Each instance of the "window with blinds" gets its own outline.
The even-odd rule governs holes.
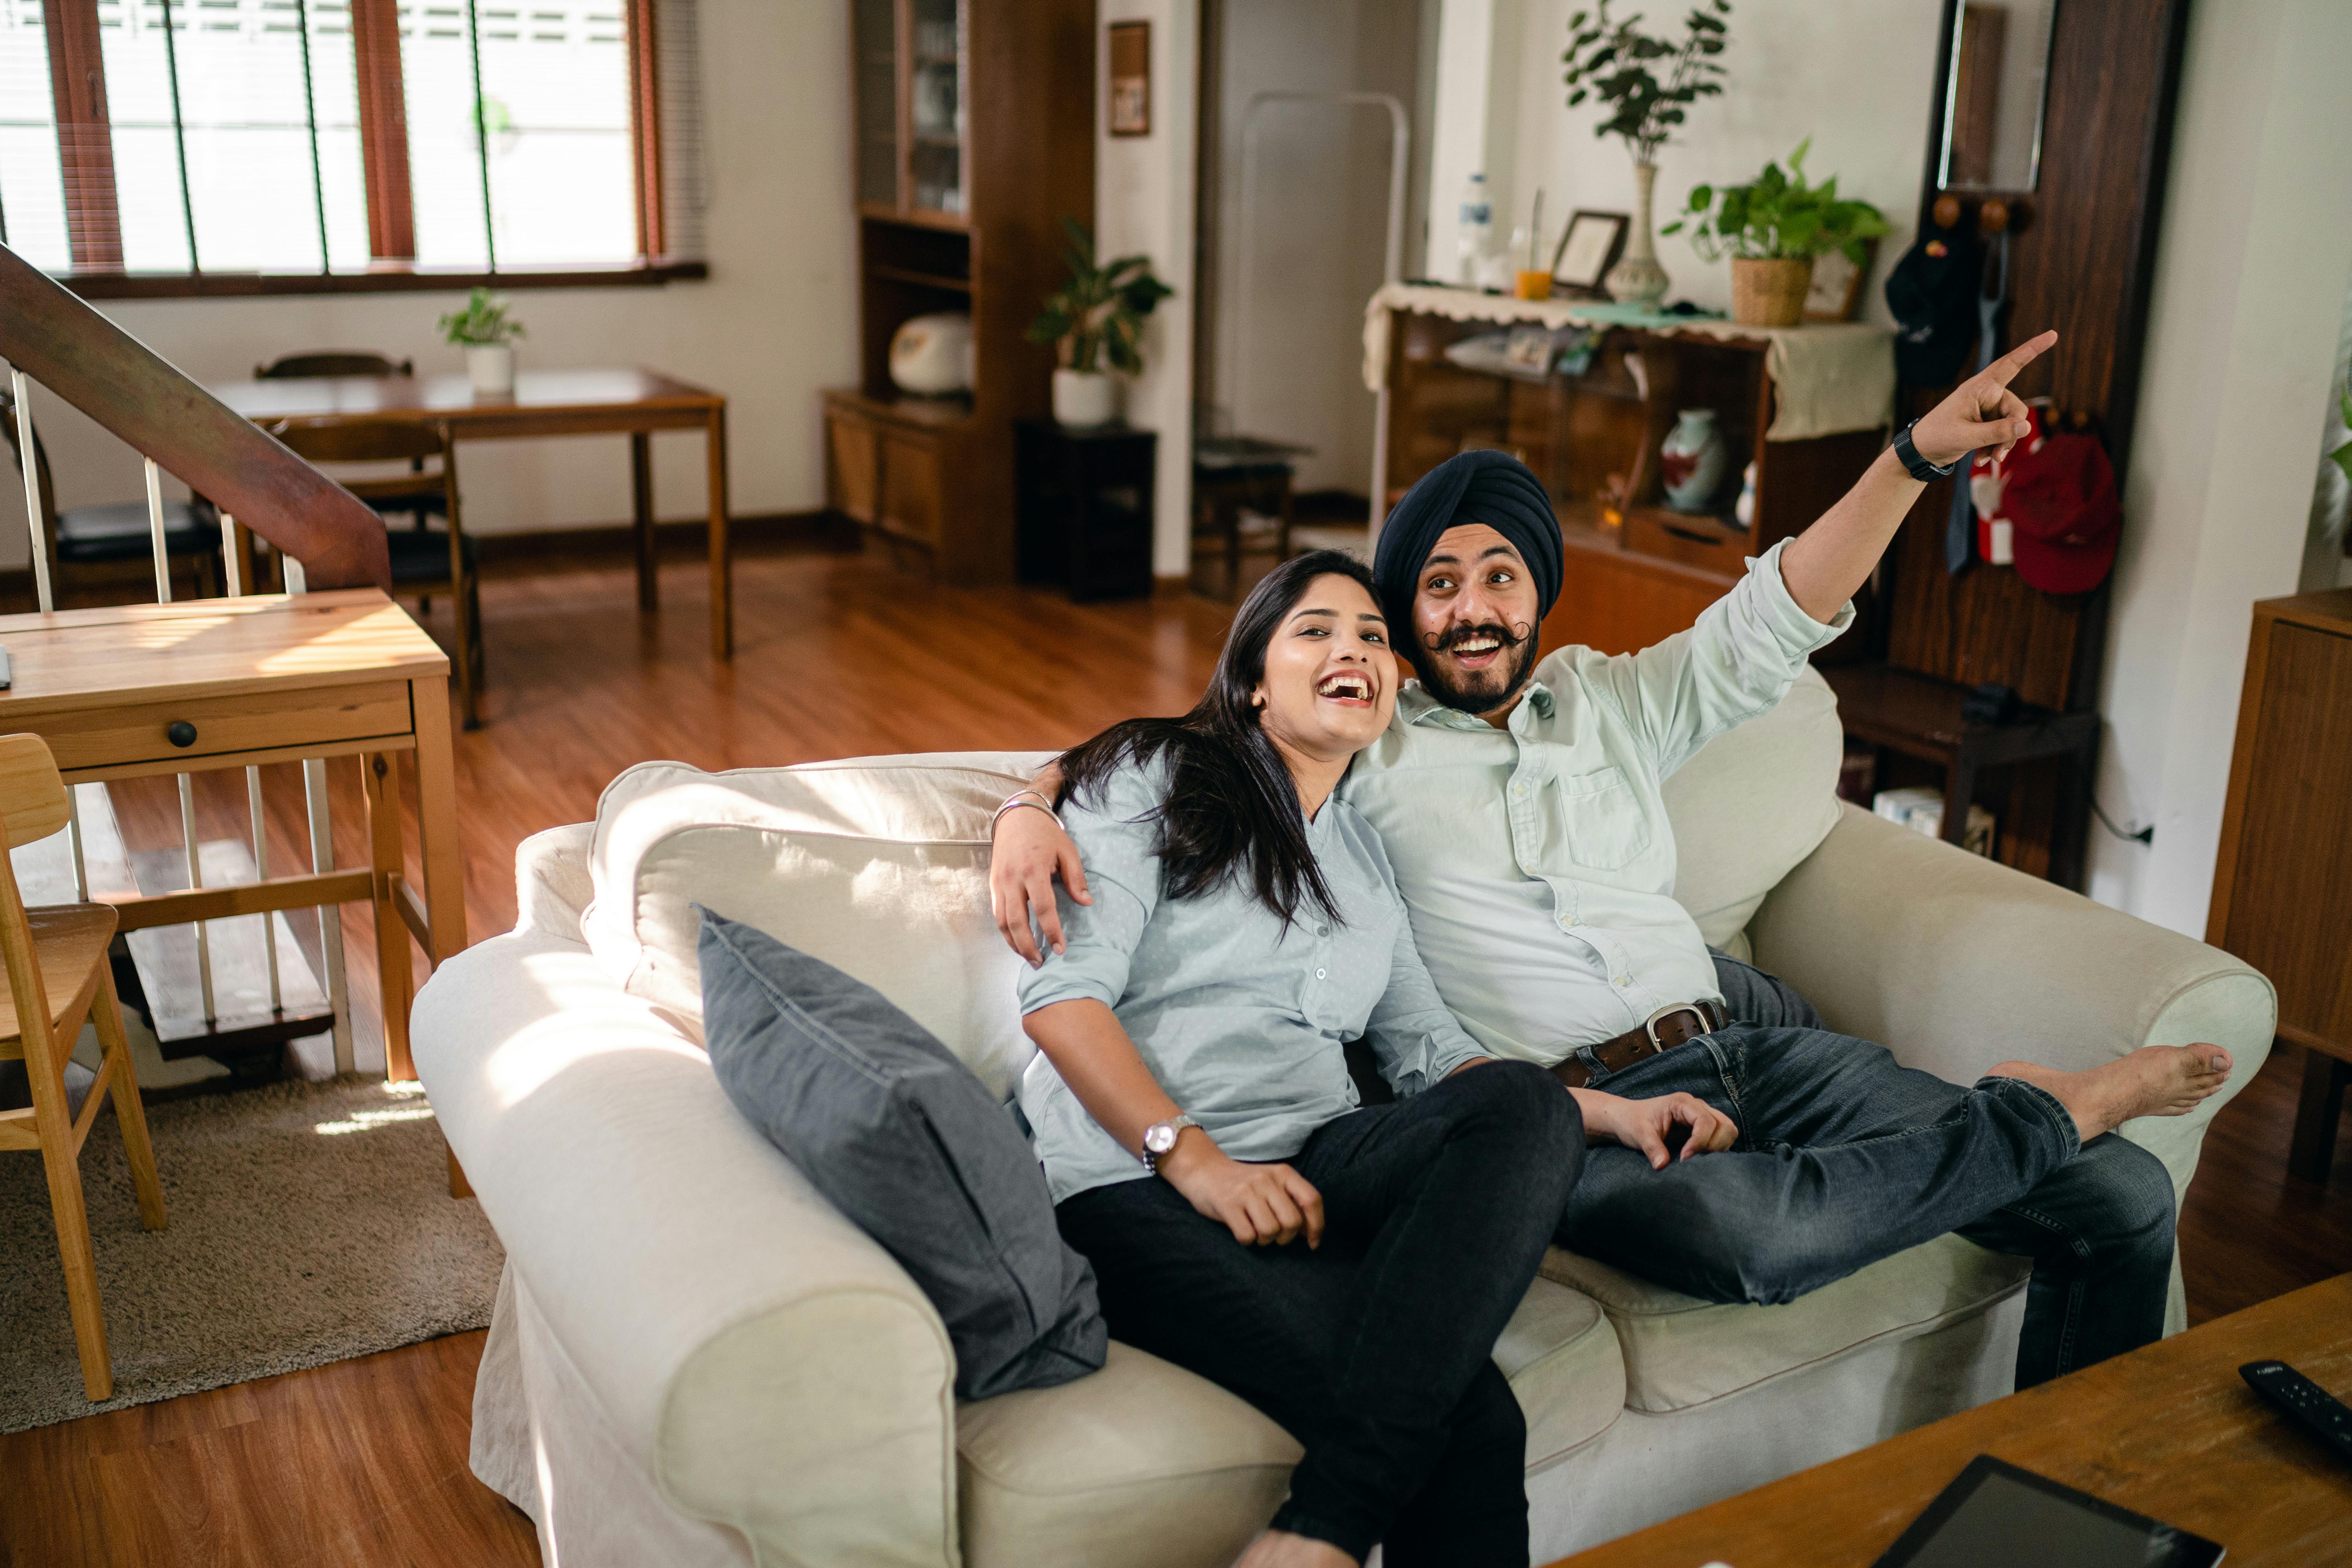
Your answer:
[[[699,255],[701,182],[696,0],[0,0],[0,240],[53,273],[338,273],[402,262],[468,273],[614,268]]]

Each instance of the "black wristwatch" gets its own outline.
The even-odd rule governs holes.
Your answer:
[[[1916,418],[1897,431],[1892,448],[1912,477],[1925,483],[1951,477],[1967,455],[1948,465],[1939,466],[1928,460],[1919,452],[1913,440],[1912,430],[1917,422]]]

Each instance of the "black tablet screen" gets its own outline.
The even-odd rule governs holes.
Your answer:
[[[1881,1562],[1883,1568],[1983,1568],[1987,1563],[2026,1568],[2206,1568],[2221,1555],[2210,1542],[1993,1461],[1979,1460]]]

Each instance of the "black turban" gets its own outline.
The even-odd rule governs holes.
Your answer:
[[[1374,574],[1392,637],[1400,647],[1412,650],[1412,606],[1423,568],[1440,537],[1452,527],[1482,524],[1497,531],[1515,547],[1532,574],[1539,599],[1538,617],[1549,612],[1559,594],[1563,565],[1563,542],[1550,500],[1540,480],[1524,463],[1499,450],[1466,450],[1439,465],[1411,489],[1386,519],[1375,551]]]

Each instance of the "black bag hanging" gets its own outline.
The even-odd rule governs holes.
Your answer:
[[[1954,486],[1945,540],[1945,559],[1948,574],[1958,575],[1974,559],[1976,531],[1969,472],[1974,455],[1973,450],[1960,458],[1952,481]],[[1979,349],[1974,373],[1981,373],[1994,359],[1999,342],[1999,318],[2007,306],[2009,236],[2005,227],[1996,237],[1990,265],[1991,289],[1979,290],[1977,308]]]

